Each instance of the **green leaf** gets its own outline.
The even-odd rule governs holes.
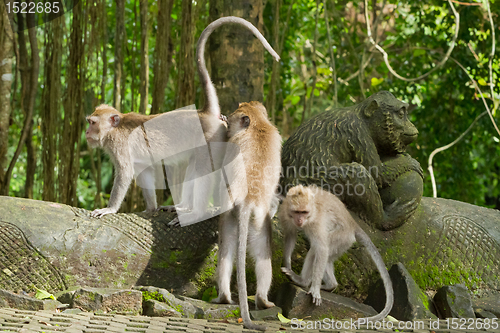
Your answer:
[[[300,100],[300,96],[292,96],[291,101],[292,105],[296,105]]]
[[[480,85],[484,86],[488,85],[486,81],[482,78],[481,78],[477,81]]]
[[[319,95],[320,97],[320,91],[317,89],[315,89],[314,92],[314,96],[318,97]]]
[[[213,299],[217,297],[217,291],[215,287],[212,287],[205,290],[202,296],[202,300],[206,302],[210,302]]]
[[[35,298],[42,300],[45,299],[51,299],[56,300],[56,299],[53,294],[51,294],[44,290],[39,289],[35,287],[35,288],[37,291],[35,295]]]
[[[427,52],[426,51],[422,49],[415,49],[413,53],[413,56],[416,57],[423,55]]]
[[[375,77],[374,76],[371,80],[371,84],[373,88],[374,87],[380,84],[384,81],[384,78],[381,78],[379,79]]]

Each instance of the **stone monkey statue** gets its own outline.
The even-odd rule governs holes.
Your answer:
[[[300,126],[284,145],[282,155],[283,178],[281,180],[282,194],[286,193],[288,189],[298,184],[312,184],[334,193],[352,210],[356,212],[369,223],[381,230],[389,230],[399,226],[410,217],[418,206],[423,192],[423,174],[419,163],[405,152],[406,146],[414,141],[418,134],[418,130],[408,119],[407,115],[408,104],[398,100],[390,92],[382,91],[371,96],[361,103],[351,107],[339,108],[316,115]]]

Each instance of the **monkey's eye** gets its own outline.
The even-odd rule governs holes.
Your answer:
[[[250,121],[249,117],[245,115],[246,116],[241,117],[240,121],[241,123],[241,127],[246,128],[250,125]]]
[[[404,107],[400,109],[398,113],[398,117],[402,119],[403,119],[406,112],[405,108]]]
[[[294,211],[295,215],[296,214],[304,215],[309,214],[309,211]]]

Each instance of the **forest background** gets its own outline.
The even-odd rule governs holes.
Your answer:
[[[101,103],[113,105],[122,112],[161,113],[191,104],[203,106],[203,97],[196,72],[195,47],[202,30],[216,18],[231,15],[243,17],[258,27],[282,58],[278,64],[244,28],[229,25],[216,31],[207,43],[206,58],[225,115],[235,110],[239,102],[258,100],[264,102],[284,141],[306,119],[336,107],[353,105],[379,90],[389,90],[398,98],[410,104],[410,119],[420,131],[417,141],[407,151],[420,162],[424,170],[424,196],[433,196],[432,178],[428,168],[431,156],[437,196],[500,209],[500,132],[494,121],[499,122],[500,86],[498,82],[500,61],[494,50],[500,37],[498,27],[500,1],[414,0],[407,1],[277,0],[193,0],[124,1],[84,0],[59,3],[65,14],[61,16],[12,14],[10,20],[7,12],[12,10],[12,1],[0,1],[0,176],[0,194],[58,202],[88,209],[106,207],[113,181],[113,169],[109,158],[100,150],[90,150],[85,140],[86,117]],[[132,187],[121,211],[137,211],[144,207],[139,188]],[[436,155],[433,151],[457,140],[456,144]],[[160,192],[160,202],[170,203],[168,192]]]

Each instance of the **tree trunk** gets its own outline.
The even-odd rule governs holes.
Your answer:
[[[145,114],[148,106],[148,98],[149,76],[149,56],[148,52],[149,48],[148,39],[148,11],[149,9],[147,0],[140,0],[140,14],[141,36],[141,60],[140,83],[140,95],[141,97],[139,111],[141,114]]]
[[[24,192],[24,197],[26,198],[33,199],[34,177],[35,179],[36,168],[37,152],[33,138],[33,118],[32,118],[28,128],[28,133],[26,137],[27,159],[26,172],[26,176]]]
[[[227,114],[237,109],[240,102],[263,101],[264,67],[264,49],[260,41],[258,41],[248,29],[228,24],[216,30],[208,42],[211,60],[211,76],[218,93],[222,113]],[[213,21],[220,17],[232,15],[244,18],[253,24],[262,32],[263,28],[263,5],[262,0],[243,0],[239,1],[223,0],[210,0],[210,20]]]
[[[59,161],[59,193],[60,197],[59,201],[73,206],[77,206],[76,190],[77,178],[78,180],[80,143],[81,133],[83,129],[83,120],[84,116],[83,107],[83,91],[82,87],[83,83],[82,78],[83,73],[82,62],[84,51],[82,21],[82,2],[78,2],[73,9],[73,19],[70,38],[69,36],[69,55],[67,69],[68,86],[64,103],[64,124],[62,134],[62,138],[66,141],[60,146]]]
[[[269,93],[266,99],[266,107],[268,112],[271,116],[273,123],[275,123],[275,119],[276,95],[277,87],[279,76],[279,68],[280,70],[279,62],[273,60],[272,65],[271,80],[269,88]],[[278,54],[280,54],[279,45],[279,34],[280,16],[281,0],[274,0],[275,4],[273,14],[274,17],[273,22],[273,47]]]
[[[43,119],[41,128],[42,132],[42,153],[43,175],[43,193],[42,198],[46,201],[55,201],[55,174],[57,155],[57,128],[59,123],[59,119],[61,94],[61,79],[62,38],[64,21],[60,18],[55,18],[51,23],[46,25],[46,33],[47,39],[45,49],[45,81],[43,91],[42,119]]]
[[[152,101],[152,105],[151,114],[157,114],[166,110],[163,110],[165,95],[165,91],[168,81],[172,57],[171,24],[172,21],[171,16],[173,0],[158,0],[158,7],[157,29],[156,42],[156,46],[154,52],[154,71]]]
[[[194,65],[194,26],[192,16],[192,0],[182,0],[182,16],[181,45],[178,60],[179,64],[177,89],[176,98],[176,103],[175,107],[177,108],[193,104],[195,100],[195,93],[194,80],[195,76]]]
[[[116,4],[116,21],[115,42],[114,75],[113,105],[119,112],[121,110],[122,98],[123,91],[122,90],[122,84],[124,79],[123,72],[123,62],[124,58],[123,53],[125,34],[125,0],[115,0]]]
[[[33,28],[28,29],[28,33],[31,49],[31,67],[29,71],[27,70],[27,51],[26,42],[24,39],[24,33],[20,28],[19,39],[20,49],[21,65],[26,64],[24,68],[24,75],[22,75],[23,94],[24,96],[22,106],[25,116],[24,124],[16,150],[5,175],[5,179],[3,191],[3,195],[8,195],[10,184],[10,179],[15,165],[25,143],[30,131],[36,96],[36,93],[38,89],[39,59],[39,53],[36,35],[37,26],[35,26],[34,17],[32,14],[27,14],[27,20],[31,21],[28,26],[33,26]],[[23,19],[22,14],[18,14],[18,24],[22,24]],[[25,55],[21,55],[22,51]]]
[[[3,186],[5,179],[5,169],[7,165],[8,133],[11,110],[10,99],[13,74],[12,72],[13,54],[13,46],[14,36],[5,7],[3,0],[0,4],[0,88],[0,194],[6,192],[8,195],[8,188],[4,191]]]

